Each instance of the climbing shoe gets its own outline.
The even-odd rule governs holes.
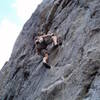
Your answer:
[[[43,64],[46,68],[50,69],[52,67],[48,64],[43,62]]]
[[[59,45],[59,44],[57,44],[53,46],[55,47],[53,48],[57,48]]]

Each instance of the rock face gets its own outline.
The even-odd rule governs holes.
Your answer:
[[[6,62],[0,73],[0,100],[100,100],[100,0],[44,0],[42,4],[38,6],[37,10],[33,13],[31,17],[25,24],[18,38],[15,43],[11,56],[8,62]],[[42,32],[48,33],[49,31],[53,32],[57,35],[62,37],[63,41],[62,46],[59,47],[55,50],[51,52],[49,58],[49,62],[52,67],[53,68],[49,69],[45,68],[42,64],[42,57],[36,55],[34,48],[34,37],[38,34],[36,33],[40,31],[44,31]]]

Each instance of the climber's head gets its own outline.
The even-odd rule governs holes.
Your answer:
[[[35,44],[38,44],[39,42],[39,36],[43,35],[40,33],[42,32],[38,32],[37,37],[36,35],[34,41],[35,39]]]
[[[43,42],[43,38],[41,36],[40,34],[40,36],[36,36],[35,39],[35,44],[37,44]]]

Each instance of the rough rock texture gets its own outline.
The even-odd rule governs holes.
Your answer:
[[[32,14],[31,18],[26,22],[16,42],[14,47],[10,58],[8,62],[6,62],[0,73],[0,100],[100,100],[100,0],[44,0],[44,2],[40,5],[38,7],[34,14]],[[53,32],[59,36],[60,35],[61,36],[63,40],[63,45],[56,49],[57,50],[52,51],[49,57],[49,63],[53,66],[50,70],[45,68],[42,64],[42,57],[36,55],[34,48],[34,38],[39,31],[43,31],[46,33],[49,31]]]

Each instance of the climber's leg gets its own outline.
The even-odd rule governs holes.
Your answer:
[[[48,63],[48,54],[46,53],[43,59],[43,63],[45,66],[45,67],[50,69],[51,68],[49,64]]]
[[[44,64],[46,68],[51,68],[49,64],[48,63],[48,54],[47,50],[43,49],[45,50],[42,50],[43,60],[43,64]]]
[[[48,55],[47,52],[43,58],[43,63],[48,63]]]

